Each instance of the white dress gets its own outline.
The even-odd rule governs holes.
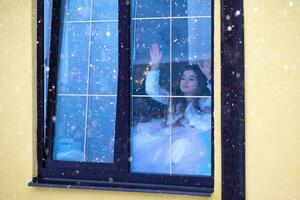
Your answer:
[[[131,148],[132,161],[131,162],[131,170],[135,172],[184,175],[196,175],[211,176],[211,98],[202,98],[198,100],[200,108],[203,112],[199,114],[191,103],[188,104],[183,115],[178,114],[168,118],[166,123],[163,123],[162,119],[153,119],[147,122],[140,122],[132,127]],[[159,97],[159,95],[168,96],[168,92],[159,86],[159,70],[150,70],[146,76],[146,93],[153,99],[168,106],[169,102],[168,98]],[[174,126],[172,122],[176,122],[180,117],[182,120],[181,126]]]

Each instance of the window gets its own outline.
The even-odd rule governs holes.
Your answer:
[[[67,187],[175,193],[199,195],[210,195],[213,191],[214,178],[213,139],[213,30],[213,2],[209,0],[160,0],[108,1],[46,0],[40,4],[39,16],[46,16],[38,24],[38,40],[44,42],[38,43],[39,54],[44,53],[44,56],[38,58],[38,175],[31,184],[41,186],[58,185]],[[51,19],[52,14],[52,25],[50,29]]]

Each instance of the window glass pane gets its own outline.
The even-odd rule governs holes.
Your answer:
[[[163,19],[158,19],[154,20],[148,19],[146,20],[132,20],[132,45],[133,49],[131,50],[132,54],[132,61],[133,65],[142,64],[144,65],[149,63],[149,49],[153,43],[158,43],[163,52],[164,56],[161,62],[164,63],[170,63],[170,49],[168,48],[170,41],[170,24],[169,20]]]
[[[131,4],[132,6],[132,17],[135,18],[140,18],[159,17],[166,17],[170,16],[170,1],[168,0],[133,0]]]
[[[90,97],[89,100],[90,104],[89,105],[88,128],[87,143],[87,161],[92,162],[113,162],[114,144],[115,121],[116,111],[116,97],[106,97],[98,96],[96,97]]]
[[[97,1],[93,3],[93,20],[118,20],[118,1],[116,0],[108,0],[110,1],[104,0],[106,1],[97,2]]]
[[[66,23],[62,25],[62,30],[63,34],[61,38],[60,55],[58,85],[58,93],[83,94],[87,92],[88,67],[89,39],[89,24],[66,24]]]
[[[160,102],[167,102],[168,100],[166,97],[158,96],[156,98],[157,101],[153,100],[152,98],[146,97],[135,97],[131,100],[133,101],[132,109],[134,120],[134,122],[145,121],[147,121],[155,118],[156,119],[164,117],[162,114],[168,109],[168,106]]]
[[[72,21],[88,21],[90,20],[91,10],[91,0],[63,0],[62,3],[62,9],[63,13],[61,17],[63,22]]]
[[[164,119],[163,113],[169,108],[163,103],[168,102],[168,98],[164,97],[156,97],[157,102],[150,98],[146,97],[135,97],[132,99],[133,103],[132,108],[133,118],[131,142],[131,155],[132,159],[131,164],[131,170],[134,172],[157,173],[162,173],[166,174],[170,173],[171,160],[170,149],[170,126],[166,120],[161,120]]]
[[[201,62],[204,55],[206,59],[211,57],[211,19],[209,18],[200,19],[196,18],[190,18],[188,19],[174,19],[172,25],[172,54],[173,52],[172,58],[173,62],[191,62],[194,64]]]
[[[117,90],[118,70],[118,22],[114,23],[94,23],[92,26],[92,43],[91,52],[90,75],[90,92],[94,94],[116,94]]]
[[[132,77],[134,81],[132,81],[132,85],[131,86],[133,95],[146,95],[146,86],[145,88],[146,81],[145,81],[147,73],[151,68],[149,65],[145,64],[143,65],[134,65],[134,67],[132,69]],[[161,64],[160,69],[161,73],[162,71],[163,73],[158,79],[159,82],[161,87],[162,88],[167,91],[170,87],[170,70],[169,63],[164,63],[166,64]]]
[[[118,69],[118,23],[117,19],[118,13],[118,8],[116,2],[106,4],[112,8],[106,15],[103,11],[103,1],[84,1],[66,0],[62,5],[62,11],[63,19],[60,26],[61,37],[59,44],[58,76],[57,85],[56,123],[54,137],[54,154],[53,158],[57,160],[65,160],[89,162],[99,162],[112,163],[114,160],[114,146],[115,128]],[[93,19],[91,9],[92,7],[94,13],[102,13],[103,15],[94,14],[94,18],[101,17],[102,22]]]
[[[212,147],[211,112],[211,53],[212,49],[211,40],[211,1],[200,1],[194,0],[180,1],[172,1],[173,16],[169,17],[145,18],[137,19],[132,17],[131,39],[132,43],[131,56],[131,86],[132,90],[131,107],[131,155],[132,159],[131,166],[131,171],[155,174],[203,176],[211,176],[211,153]],[[139,3],[133,5],[132,10],[139,10]]]
[[[49,62],[50,38],[51,31],[52,11],[52,0],[45,0],[44,3],[44,60],[47,67],[49,66]]]
[[[52,0],[45,0],[44,3],[44,67],[45,65],[44,70],[44,124],[46,124],[47,106],[47,101],[48,83],[49,73],[50,67],[49,69],[50,53],[51,30],[52,14]],[[46,126],[44,126],[44,134],[46,131]]]
[[[211,16],[211,0],[172,0],[172,16]]]
[[[84,151],[84,143],[85,123],[86,111],[85,113],[86,101],[86,97],[58,96],[57,99],[57,107],[56,116],[53,117],[54,122],[56,122],[55,134],[54,153],[54,159],[60,160],[79,161],[83,161]]]
[[[171,141],[171,147],[170,151],[172,163],[172,167],[171,168],[172,174],[204,175],[210,176],[211,172],[211,98],[195,98],[193,103],[197,103],[198,107],[188,104],[185,110],[183,117],[181,118],[180,114],[176,114],[171,117],[171,124],[173,124],[171,131],[170,137]],[[185,101],[185,98],[179,97],[171,98],[172,104],[179,104]]]

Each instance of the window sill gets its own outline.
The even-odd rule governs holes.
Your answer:
[[[174,186],[170,185],[162,185],[146,184],[123,182],[96,181],[83,180],[73,179],[65,179],[43,178],[39,178],[35,177],[27,186],[39,187],[43,187],[66,188],[77,189],[100,190],[118,191],[135,192],[159,193],[170,194],[190,195],[195,196],[204,196],[209,197],[213,191],[213,188],[203,187]]]

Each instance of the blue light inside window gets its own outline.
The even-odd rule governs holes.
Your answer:
[[[200,66],[211,62],[212,41],[211,6],[211,0],[133,0],[131,4],[131,63],[132,67],[131,74],[131,91],[132,95],[131,102],[131,171],[137,173],[176,175],[211,176],[212,170],[211,161],[211,140],[212,136],[211,125],[211,92],[207,83],[208,79],[200,70]],[[184,86],[184,73],[187,77],[190,72],[196,77],[195,90],[190,90],[189,86]],[[158,67],[154,68],[154,60],[158,60]],[[150,53],[157,49],[156,56]]]
[[[51,37],[50,39],[51,31],[52,11],[52,0],[45,0],[44,3],[44,67],[44,106],[44,124],[46,124],[47,102],[48,82],[49,71],[50,51],[50,45]],[[44,134],[46,131],[46,126],[44,126]],[[44,138],[46,138],[45,135]]]
[[[52,118],[55,123],[54,147],[53,158],[57,160],[89,162],[97,162],[112,163],[114,159],[114,149],[116,106],[118,71],[118,0],[108,1],[78,0],[66,0],[62,2],[60,29],[59,53],[57,91],[56,115]]]

